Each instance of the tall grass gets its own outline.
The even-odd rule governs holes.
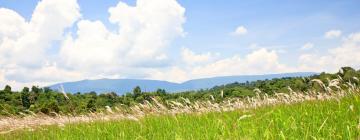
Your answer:
[[[271,106],[266,106],[252,109],[220,112],[211,112],[199,114],[153,115],[148,115],[138,120],[129,120],[97,121],[90,123],[78,123],[59,126],[44,126],[30,131],[26,129],[5,134],[0,135],[0,139],[359,139],[360,100],[358,95],[349,95],[339,100],[334,99],[323,101],[307,101],[290,105],[282,104]]]

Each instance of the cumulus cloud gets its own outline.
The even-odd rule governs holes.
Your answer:
[[[196,78],[197,77],[192,77],[191,78],[192,74],[188,72],[190,72],[190,70],[185,67],[174,66],[169,68],[163,69],[153,69],[150,71],[148,71],[152,74],[150,75],[146,78],[160,80],[165,80],[173,82],[177,82],[180,83],[190,79]]]
[[[333,72],[337,71],[340,67],[345,66],[350,66],[355,68],[359,68],[360,66],[360,53],[360,33],[355,33],[348,35],[342,42],[342,44],[338,47],[330,49],[324,54],[320,55],[312,53],[306,54],[302,54],[299,59],[300,65],[300,69],[310,71],[323,71],[325,70]]]
[[[233,33],[235,35],[239,36],[247,34],[248,31],[247,30],[244,26],[238,26]]]
[[[295,70],[279,62],[279,57],[276,51],[263,48],[260,48],[242,57],[238,55],[235,55],[231,57],[216,60],[206,64],[200,65],[194,65],[189,67],[183,66],[181,67],[175,66],[169,69],[156,72],[151,78],[163,80],[169,77],[177,76],[177,78],[171,78],[171,81],[178,82],[182,82],[185,80],[196,78],[212,77],[217,76],[237,75],[258,74],[265,74],[287,72],[291,72]]]
[[[60,68],[56,65],[46,65],[38,69],[30,69],[22,67],[16,66],[14,67],[10,67],[6,68],[6,73],[5,78],[17,81],[17,82],[28,83],[35,81],[44,82],[53,82],[60,81],[75,80],[79,80],[84,77],[82,77],[82,73],[73,71],[68,71]]]
[[[341,30],[329,30],[331,31],[327,31],[324,36],[325,38],[330,39],[336,38],[340,37],[342,33]]]
[[[5,70],[3,69],[1,70],[0,71],[0,86],[1,86],[0,88],[4,87],[6,85],[11,85],[12,89],[15,90],[19,90],[26,86],[29,87],[35,85],[44,85],[48,83],[44,82],[38,81],[25,82],[21,82],[14,80],[10,80],[6,78],[5,77]]]
[[[0,45],[4,39],[12,39],[17,38],[24,33],[25,27],[25,19],[19,15],[19,14],[14,11],[8,9],[2,8],[0,8],[0,26]]]
[[[214,54],[209,52],[205,53],[199,54],[194,53],[194,52],[187,48],[182,48],[181,51],[182,60],[187,64],[190,65],[194,65],[205,64],[210,62],[216,59],[219,55],[220,54]]]
[[[120,1],[116,6],[109,8],[109,21],[118,26],[118,30],[114,31],[108,30],[102,22],[97,20],[93,21],[81,18],[80,8],[76,0],[43,0],[38,3],[30,19],[27,23],[22,16],[12,10],[3,8],[0,9],[0,67],[3,71],[0,76],[2,77],[1,81],[16,81],[18,85],[29,82],[34,83],[38,83],[42,82],[47,83],[104,76],[109,77],[124,77],[137,73],[143,74],[147,67],[161,67],[168,63],[166,49],[176,37],[184,36],[184,32],[182,26],[185,21],[185,9],[175,0],[137,0],[136,6],[130,6],[125,3]],[[51,50],[54,50],[54,43],[60,43],[60,48],[58,52],[47,53]],[[77,26],[75,33],[66,29]]]
[[[244,57],[240,57],[238,54],[232,57],[219,60],[215,62],[202,67],[197,67],[191,72],[195,75],[204,76],[202,77],[226,75],[255,74],[274,73],[290,71],[286,66],[280,63],[277,52],[272,50],[268,50],[264,48],[260,48],[262,49],[255,50],[249,54]]]
[[[11,78],[14,76],[9,76],[13,69],[10,68],[16,68],[20,72],[16,75],[21,75],[20,70],[24,75],[20,78],[32,80],[34,84],[39,77],[35,77],[30,72],[43,69],[45,65],[49,61],[50,57],[47,52],[52,46],[53,42],[62,40],[64,31],[68,28],[81,17],[78,4],[77,4],[76,0],[69,0],[65,1],[61,0],[44,0],[39,2],[34,11],[29,21],[27,21],[13,10],[2,8],[0,10],[0,69],[3,69],[2,77],[4,77],[9,81],[16,80]],[[43,74],[38,76],[45,77],[49,77],[54,74],[48,75]]]
[[[70,0],[65,2],[60,0],[56,1],[42,1],[37,5],[30,21],[26,23],[24,19],[14,11],[7,9],[1,9],[0,12],[1,16],[6,18],[1,18],[0,27],[1,27],[0,34],[2,34],[2,40],[0,48],[0,54],[6,54],[7,57],[3,57],[2,60],[7,59],[15,63],[24,62],[29,62],[27,63],[19,63],[21,64],[26,64],[32,63],[28,60],[39,60],[35,57],[40,57],[45,55],[44,52],[47,47],[51,47],[50,42],[61,39],[64,29],[71,26],[80,16],[79,9],[77,4],[75,0]],[[32,55],[25,58],[20,56]],[[33,63],[37,63],[40,61],[33,61]],[[6,29],[11,29],[7,31]]]
[[[10,17],[1,19],[0,26],[6,28],[12,25],[8,22],[13,22],[15,23],[12,31],[19,31],[8,37],[9,33],[3,32],[5,30],[1,30],[2,34],[8,35],[2,37],[2,41],[0,47],[0,54],[6,54],[2,55],[1,59],[6,62],[16,63],[16,64],[30,67],[41,67],[43,63],[45,63],[46,54],[46,50],[51,47],[51,43],[54,41],[61,40],[64,30],[72,25],[76,20],[80,18],[79,7],[75,0],[61,1],[63,0],[45,0],[40,2],[39,2],[35,9],[29,22],[25,22],[25,20],[15,12],[11,10],[7,9],[2,11],[0,17],[5,16],[13,16],[13,18]]]
[[[308,50],[313,48],[314,46],[314,44],[309,42],[305,44],[301,47],[301,50]]]
[[[166,62],[167,56],[165,52],[166,48],[174,38],[184,35],[182,25],[185,21],[184,13],[185,9],[174,0],[138,0],[135,6],[130,6],[120,1],[115,7],[109,8],[110,18],[109,16],[109,21],[118,25],[118,32],[110,32],[100,21],[95,21],[81,20],[77,25],[78,29],[76,38],[74,38],[70,35],[68,35],[64,42],[63,46],[60,52],[62,58],[64,58],[64,62],[67,66],[72,67],[77,66],[77,68],[85,70],[93,68],[95,73],[107,70],[104,72],[118,71],[122,67],[136,67],[150,65],[152,66],[161,65]],[[96,71],[96,66],[101,71]]]
[[[60,51],[60,59],[63,65],[67,67],[79,70],[83,70],[95,68],[101,69],[106,68],[105,66],[109,65],[114,64],[116,48],[117,41],[115,38],[115,36],[108,31],[103,23],[99,21],[94,21],[82,20],[77,23],[78,30],[76,34],[78,38],[74,38],[69,34],[68,34],[62,44]]]

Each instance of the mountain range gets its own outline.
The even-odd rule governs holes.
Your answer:
[[[62,84],[66,92],[73,93],[81,92],[82,93],[94,91],[98,93],[116,92],[117,94],[121,95],[127,92],[131,92],[135,86],[140,86],[143,91],[155,91],[159,88],[164,89],[168,92],[177,92],[191,90],[207,89],[216,86],[237,82],[242,83],[247,81],[251,82],[251,81],[271,79],[277,78],[292,77],[304,77],[311,76],[317,74],[313,72],[298,72],[294,73],[271,74],[261,75],[249,75],[231,76],[227,76],[207,78],[189,80],[182,83],[177,83],[165,81],[157,80],[133,79],[108,79],[88,80],[84,80],[72,82],[59,83],[54,85],[47,86],[54,90],[59,90]]]

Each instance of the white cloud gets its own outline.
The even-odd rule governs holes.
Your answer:
[[[327,31],[324,36],[325,38],[330,39],[336,38],[340,37],[342,33],[341,30],[329,30],[331,31]]]
[[[234,56],[229,58],[222,59],[210,64],[203,67],[197,67],[191,72],[195,75],[200,75],[203,77],[213,76],[228,75],[252,74],[258,74],[271,73],[284,72],[289,71],[284,65],[280,64],[279,60],[278,59],[278,54],[274,51],[268,50],[264,48],[260,48],[262,49],[255,50],[249,54],[248,54],[243,58],[237,55]]]
[[[19,90],[26,86],[29,87],[35,85],[44,85],[48,83],[44,82],[40,82],[36,81],[28,82],[19,82],[15,80],[9,80],[5,78],[5,74],[4,70],[0,70],[0,89],[2,89],[6,86],[4,85],[9,85],[11,86],[13,90]]]
[[[80,10],[76,0],[43,0],[38,3],[29,21],[27,21],[13,10],[1,8],[0,11],[0,69],[2,69],[2,81],[5,81],[19,85],[25,84],[29,82],[20,82],[15,77],[15,75],[22,80],[31,82],[32,83],[43,83],[43,79],[39,77],[47,78],[54,77],[54,73],[45,72],[47,63],[51,60],[51,56],[46,52],[52,48],[54,42],[62,40],[63,36],[64,30],[68,28],[81,17]]]
[[[148,65],[161,65],[162,63],[166,62],[167,57],[164,51],[173,39],[184,34],[182,25],[185,21],[184,13],[185,9],[178,4],[175,0],[138,0],[135,6],[130,6],[120,1],[116,6],[109,9],[110,16],[109,18],[110,22],[117,24],[119,28],[117,32],[108,31],[104,25],[99,21],[93,21],[81,20],[78,24],[77,38],[74,38],[69,35],[64,43],[61,51],[61,55],[65,62],[69,67],[78,66],[79,69],[90,69],[96,67],[103,71],[108,68],[107,72],[113,71],[117,71],[122,67],[134,67]],[[148,64],[150,60],[152,63]]]
[[[110,15],[110,21],[119,25],[119,37],[126,41],[120,46],[128,46],[125,56],[131,60],[132,60],[131,64],[138,63],[143,63],[151,59],[157,58],[157,56],[164,55],[164,50],[171,41],[176,37],[185,35],[182,26],[185,21],[185,17],[184,16],[185,10],[182,6],[178,4],[176,0],[138,0],[135,7],[128,6],[124,3],[120,2],[117,6],[109,9]]]
[[[51,83],[59,81],[77,80],[81,80],[82,76],[83,76],[82,73],[72,71],[68,71],[58,67],[55,63],[50,65],[46,65],[42,67],[39,69],[30,69],[19,66],[10,67],[6,68],[5,73],[6,73],[5,78],[14,80],[18,82],[22,82],[26,83],[36,81],[45,82],[49,82]]]
[[[190,77],[192,76],[187,69],[183,67],[174,66],[166,69],[165,69],[158,70],[160,69],[154,69],[148,72],[152,74],[150,75],[149,75],[148,79],[165,80],[173,82],[179,82],[177,83],[183,82],[190,79],[197,78],[195,77]]]
[[[314,46],[314,44],[309,42],[305,44],[301,47],[301,50],[308,50],[313,48]]]
[[[182,82],[189,79],[209,77],[219,76],[234,75],[259,74],[265,74],[287,72],[291,72],[295,70],[279,62],[279,57],[276,51],[268,50],[264,48],[255,50],[244,57],[237,55],[227,58],[219,59],[210,63],[202,65],[183,66],[179,67],[180,66],[175,66],[169,69],[160,71],[152,72],[156,73],[149,78],[154,79],[165,80],[170,79],[170,81],[178,82]]]
[[[5,16],[9,16],[6,18],[1,18],[0,25],[1,28],[9,28],[9,26],[12,26],[10,32],[14,31],[13,35],[8,35],[10,34],[3,30],[2,29],[0,34],[3,34],[2,39],[3,40],[0,45],[0,49],[1,59],[2,65],[7,65],[3,62],[27,66],[41,66],[41,64],[45,62],[46,49],[50,48],[53,41],[61,40],[62,38],[63,30],[69,27],[80,17],[79,8],[75,0],[70,0],[65,2],[61,0],[45,0],[38,3],[31,18],[29,22],[25,22],[23,18],[15,12],[8,9],[4,9],[0,11],[1,17]]]
[[[3,8],[0,8],[0,45],[4,39],[12,39],[17,38],[24,33],[25,27],[25,19],[22,17],[17,13],[11,10]]]
[[[247,29],[243,26],[238,26],[233,33],[233,34],[238,36],[247,34],[248,33]]]
[[[115,46],[119,43],[115,36],[109,32],[103,24],[103,23],[99,21],[94,21],[82,20],[77,23],[78,30],[77,31],[77,38],[73,38],[69,33],[63,42],[60,52],[60,59],[64,63],[60,63],[67,67],[78,70],[89,70],[94,71],[97,69],[106,69],[108,65],[115,65],[116,58],[115,54],[117,51]]]
[[[130,6],[125,3],[120,1],[116,6],[109,8],[110,17],[109,21],[118,26],[118,31],[109,31],[101,21],[92,21],[85,19],[78,20],[81,18],[80,9],[76,0],[43,0],[38,3],[29,22],[25,21],[22,17],[13,10],[0,8],[0,69],[4,69],[1,81],[15,81],[19,85],[30,82],[33,83],[50,83],[84,78],[92,78],[101,76],[108,77],[123,77],[134,74],[143,75],[148,67],[161,67],[169,62],[166,54],[166,50],[170,43],[177,37],[185,35],[182,26],[185,21],[185,9],[174,0],[137,0],[136,6]],[[60,44],[60,48],[59,52],[48,53],[49,50],[58,50],[52,48],[55,42]],[[73,27],[75,22],[77,27],[77,33],[65,32],[67,28]],[[54,73],[61,75],[56,77]]]
[[[321,55],[311,53],[309,54],[304,54],[300,56],[299,61],[300,65],[299,69],[309,71],[328,71],[333,72],[337,71],[340,67],[346,66],[350,66],[356,68],[360,68],[360,55],[360,33],[355,33],[350,35],[345,38],[340,46],[332,49],[329,49],[325,54]]]
[[[201,54],[197,54],[190,50],[191,49],[186,48],[182,48],[181,51],[182,60],[187,64],[190,65],[194,65],[205,64],[210,62],[214,60],[219,54],[214,54],[209,52]]]

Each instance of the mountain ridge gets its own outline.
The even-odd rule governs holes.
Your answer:
[[[261,75],[246,75],[224,76],[219,76],[215,77],[194,79],[179,83],[172,82],[160,80],[142,79],[110,79],[106,78],[91,80],[87,79],[78,81],[60,83],[48,86],[49,87],[54,90],[59,90],[62,84],[65,90],[65,91],[71,93],[75,93],[79,92],[84,93],[94,91],[98,93],[115,92],[121,96],[127,92],[131,92],[134,87],[140,86],[143,91],[154,91],[159,88],[164,89],[169,92],[177,92],[191,90],[195,90],[211,88],[217,86],[237,82],[242,83],[247,81],[251,82],[251,81],[271,79],[277,78],[292,77],[305,77],[314,75],[319,73],[311,72],[295,72],[293,73],[265,74]]]

